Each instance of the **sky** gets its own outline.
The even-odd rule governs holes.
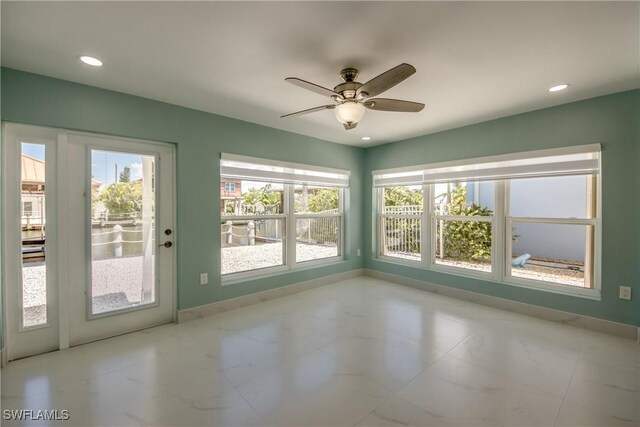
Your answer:
[[[95,180],[99,181],[104,185],[108,185],[112,184],[118,180],[117,176],[125,169],[128,165],[131,171],[130,181],[133,181],[142,178],[142,168],[143,156],[141,155],[118,153],[120,152],[110,152],[98,150],[92,150],[92,176]],[[116,174],[116,165],[117,167],[117,175]]]
[[[109,185],[117,181],[116,174],[116,164],[117,166],[117,176],[123,171],[125,166],[131,167],[131,181],[141,178],[143,156],[141,155],[112,152],[97,150],[92,150],[92,174],[93,178],[99,181],[104,185]],[[22,152],[30,156],[41,160],[45,160],[45,146],[41,144],[22,143]]]

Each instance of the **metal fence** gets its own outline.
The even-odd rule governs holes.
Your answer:
[[[411,255],[420,255],[421,218],[385,217],[381,217],[383,231],[384,230],[382,250],[384,255],[404,254]]]
[[[337,245],[338,241],[340,218],[339,216],[332,216],[330,217],[314,217],[300,218],[296,219],[296,241],[302,243],[314,244]]]
[[[382,235],[381,250],[383,255],[402,257],[413,259],[420,257],[421,249],[421,216],[423,212],[423,205],[407,205],[405,206],[385,206],[384,211],[380,218],[382,231]]]
[[[423,205],[409,205],[405,206],[384,206],[384,214],[393,215],[417,215],[422,214],[423,210]]]

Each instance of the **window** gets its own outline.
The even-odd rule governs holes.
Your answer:
[[[224,190],[227,192],[232,193],[236,191],[235,186],[235,182],[225,182],[224,185]]]
[[[446,267],[454,267],[484,272],[492,272],[493,241],[492,236],[494,203],[493,192],[488,190],[481,193],[479,184],[488,189],[493,189],[494,185],[492,181],[479,183],[455,182],[433,184],[432,244],[434,265]]]
[[[221,182],[233,183],[235,192],[232,196],[221,194],[221,274],[227,278],[237,278],[273,271],[291,269],[307,265],[338,260],[342,258],[343,208],[344,193],[348,187],[349,172],[345,171],[227,154],[223,154],[221,162]]]
[[[421,261],[421,220],[423,212],[423,186],[395,186],[382,188],[380,223],[381,255],[407,260]]]
[[[377,189],[378,219],[376,237],[379,259],[405,262],[429,269],[481,277],[509,284],[595,298],[599,297],[599,260],[597,256],[600,237],[599,198],[600,148],[598,144],[540,151],[392,170],[374,171],[374,185]]]
[[[23,204],[23,216],[32,216],[33,212],[33,202],[29,201],[24,201]]]
[[[507,227],[511,234],[509,241],[512,260],[508,265],[508,276],[517,280],[535,280],[587,288],[593,288],[593,279],[596,201],[594,192],[597,185],[597,178],[594,174],[545,178],[515,179],[510,181],[508,187],[509,208],[507,214]]]
[[[296,262],[302,262],[339,256],[340,233],[342,218],[340,206],[340,189],[336,187],[311,186],[306,184],[294,185],[294,206],[296,226]]]

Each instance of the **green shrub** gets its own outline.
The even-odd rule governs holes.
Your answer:
[[[491,256],[492,231],[490,222],[464,221],[444,221],[444,256],[464,260],[488,260]],[[447,205],[447,215],[464,216],[490,216],[494,213],[489,209],[474,203],[467,205],[467,188],[456,182],[449,195],[451,200]],[[441,235],[439,222],[437,237],[437,247],[439,248]]]

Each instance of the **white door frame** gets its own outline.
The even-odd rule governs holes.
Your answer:
[[[48,323],[55,321],[55,330],[57,349],[67,349],[72,342],[70,336],[71,321],[70,314],[69,262],[67,249],[70,242],[70,222],[58,218],[58,212],[65,212],[69,205],[69,195],[65,185],[69,178],[68,139],[70,135],[111,141],[116,146],[124,147],[128,144],[143,144],[171,150],[171,185],[172,223],[174,250],[172,258],[173,272],[171,279],[171,307],[173,322],[177,320],[177,259],[176,204],[175,148],[173,144],[61,129],[4,122],[2,128],[2,202],[3,208],[0,224],[2,228],[1,256],[3,321],[4,350],[1,363],[4,367],[8,361],[16,358],[11,348],[19,344],[16,340],[16,318],[9,319],[9,301],[15,301],[16,280],[21,278],[21,256],[14,249],[21,246],[21,239],[18,227],[14,223],[20,200],[20,180],[16,166],[19,159],[19,140],[24,139],[36,143],[44,142],[48,144],[46,153],[47,159],[55,159],[46,170],[46,180],[53,192],[46,188],[48,253],[47,254],[47,285]],[[13,282],[13,292],[8,285]],[[15,206],[6,206],[6,201]]]
[[[3,333],[5,349],[3,356],[3,366],[6,361],[32,354],[50,351],[58,348],[59,320],[57,285],[57,220],[56,173],[55,162],[51,162],[49,166],[45,166],[45,211],[49,244],[46,245],[46,284],[47,324],[24,328],[22,322],[22,239],[20,230],[21,224],[21,141],[45,145],[45,160],[55,157],[57,133],[52,129],[9,124],[5,123],[3,127],[2,144],[3,169],[2,182],[3,193],[2,198],[2,243],[3,299]],[[18,302],[17,307],[11,303]]]

